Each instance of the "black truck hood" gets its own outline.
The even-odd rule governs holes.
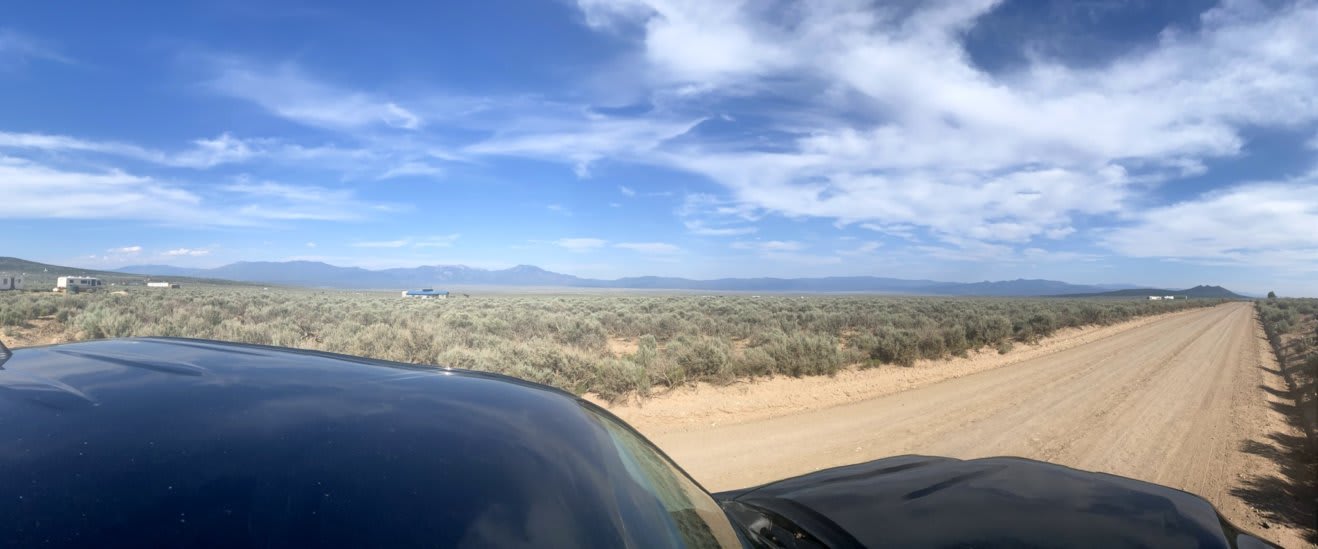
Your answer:
[[[1239,532],[1200,497],[1167,487],[1116,476],[1082,471],[1027,459],[1002,457],[971,460],[917,456],[901,456],[821,471],[745,490],[715,494],[724,509],[765,545],[846,547],[853,546],[936,547],[1115,547],[1271,547],[1269,543]]]

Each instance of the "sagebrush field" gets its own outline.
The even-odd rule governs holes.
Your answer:
[[[1318,299],[1291,299],[1263,299],[1255,303],[1266,334],[1280,363],[1303,421],[1312,429],[1318,422]]]
[[[1216,300],[1178,301],[827,296],[544,296],[498,295],[430,301],[399,298],[397,294],[249,288],[195,287],[171,290],[137,288],[89,294],[0,293],[0,321],[6,336],[28,344],[130,336],[178,336],[314,349],[412,363],[435,364],[503,373],[580,393],[593,392],[609,399],[702,380],[715,383],[778,374],[793,376],[830,374],[846,367],[873,367],[885,364],[908,365],[919,359],[936,359],[986,348],[1006,352],[1016,343],[1030,343],[1066,327],[1109,324],[1140,316],[1216,304]]]

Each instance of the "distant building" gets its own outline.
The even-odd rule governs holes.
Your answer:
[[[1147,299],[1150,300],[1161,300],[1164,298],[1161,296],[1148,296]]]
[[[167,282],[147,282],[146,285],[147,287],[158,288],[180,288],[179,284]]]
[[[1168,295],[1170,296],[1163,296],[1163,299],[1166,300],[1174,300],[1176,296],[1172,296]]]
[[[449,292],[447,291],[436,290],[427,288],[428,289],[412,290],[408,290],[401,293],[402,297],[408,298],[429,299],[445,299],[449,296]]]
[[[0,291],[19,290],[23,290],[22,279],[20,275],[5,273],[0,273]]]
[[[91,291],[98,289],[104,285],[100,279],[92,277],[80,276],[62,276],[58,277],[55,292],[68,292]]]

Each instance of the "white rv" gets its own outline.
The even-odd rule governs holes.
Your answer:
[[[17,290],[21,290],[23,289],[21,276],[7,273],[0,273],[0,291]]]
[[[60,276],[57,281],[55,292],[70,292],[93,291],[103,286],[103,282],[98,278],[82,276]]]

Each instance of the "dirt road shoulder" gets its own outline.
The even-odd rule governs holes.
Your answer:
[[[989,349],[972,353],[967,357],[942,360],[923,360],[910,367],[888,365],[867,369],[850,368],[832,376],[816,376],[801,378],[778,376],[720,386],[702,383],[680,388],[639,401],[612,404],[587,396],[651,437],[664,433],[742,423],[822,409],[891,394],[1014,364],[1104,339],[1131,330],[1199,313],[1202,308],[1140,318],[1108,326],[1067,329],[1034,345],[1019,345],[1005,355]]]

